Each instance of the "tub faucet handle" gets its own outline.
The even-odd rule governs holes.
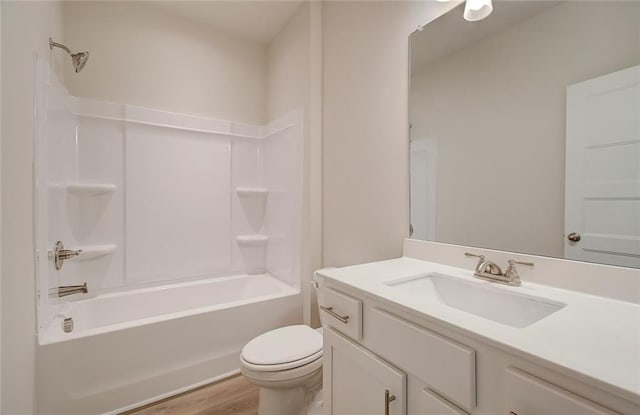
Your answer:
[[[54,260],[54,263],[56,270],[61,270],[62,267],[65,260],[78,256],[82,253],[82,250],[69,250],[64,248],[63,242],[58,240],[53,251],[49,251],[49,257]]]

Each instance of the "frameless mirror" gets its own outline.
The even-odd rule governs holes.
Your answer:
[[[410,35],[410,157],[412,238],[631,267],[640,267],[640,3],[619,1],[583,2],[495,1],[492,15],[473,24],[464,20],[461,5]]]

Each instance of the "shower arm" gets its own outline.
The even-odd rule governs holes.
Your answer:
[[[53,38],[49,38],[49,43],[50,49],[53,49],[55,46],[64,50],[70,55],[72,54],[71,50],[69,48],[62,44],[56,42],[51,39]]]

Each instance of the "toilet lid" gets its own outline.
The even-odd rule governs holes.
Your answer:
[[[301,360],[317,354],[322,351],[322,347],[323,339],[321,334],[307,326],[303,325],[296,325],[276,329],[263,334],[255,338],[245,345],[241,354],[243,359],[247,362],[256,365],[279,365]]]

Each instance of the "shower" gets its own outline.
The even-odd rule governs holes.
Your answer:
[[[89,52],[87,51],[72,53],[70,49],[66,46],[62,44],[53,41],[52,38],[49,38],[49,45],[52,50],[55,46],[64,50],[71,56],[73,65],[76,73],[80,72],[85,65],[89,57]]]

